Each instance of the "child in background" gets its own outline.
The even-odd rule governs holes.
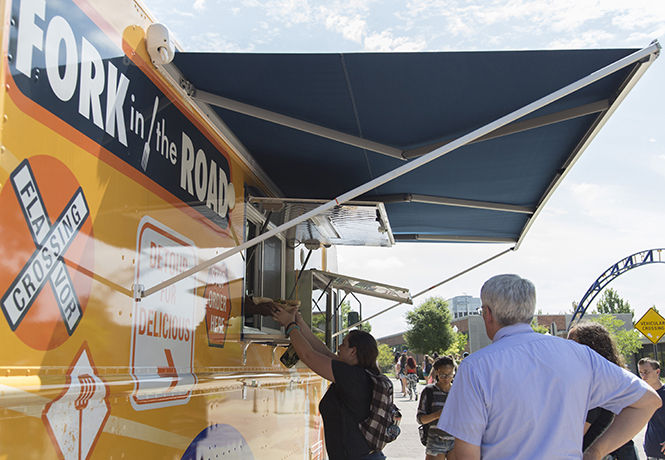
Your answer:
[[[415,395],[415,400],[418,401],[417,386],[418,381],[417,370],[417,363],[413,357],[410,356],[407,358],[406,371],[407,387],[409,395],[409,400],[412,400],[412,396]]]
[[[435,383],[426,386],[422,392],[417,414],[417,419],[420,424],[427,426],[426,460],[454,460],[454,455],[451,451],[454,446],[454,438],[446,432],[438,429],[436,425],[440,416],[452,384],[456,369],[454,361],[449,357],[441,357],[434,362],[432,371]]]

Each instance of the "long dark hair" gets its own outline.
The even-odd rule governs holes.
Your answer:
[[[371,371],[376,374],[380,373],[377,363],[378,351],[378,346],[376,341],[372,335],[364,331],[358,330],[351,330],[348,335],[348,343],[349,347],[356,348],[356,354],[358,361],[358,365]]]
[[[414,358],[412,357],[408,357],[407,360],[407,368],[410,369],[415,369],[417,368],[417,364]]]
[[[574,327],[569,331],[568,338],[573,340],[581,344],[588,346],[609,361],[622,367],[624,366],[624,361],[621,355],[618,353],[617,348],[607,329],[601,324],[593,322],[585,322]]]

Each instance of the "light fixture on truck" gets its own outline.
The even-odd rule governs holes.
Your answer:
[[[147,28],[146,35],[146,49],[154,66],[169,64],[173,59],[175,54],[175,47],[172,41],[168,28],[161,24],[156,23],[151,25]]]

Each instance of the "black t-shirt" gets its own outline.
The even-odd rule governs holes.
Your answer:
[[[591,410],[587,413],[586,422],[591,424],[583,439],[583,451],[584,453],[598,437],[607,429],[614,419],[614,413],[602,408],[598,407]],[[635,458],[633,441],[629,440],[628,442],[610,454],[613,458],[622,459],[628,459]]]
[[[661,448],[660,443],[665,441],[665,407],[658,408],[652,417],[649,421],[647,427],[644,440],[644,446],[645,452],[648,457],[665,458],[665,455],[661,453],[660,448]],[[661,386],[657,391],[657,392],[665,404],[665,386]]]
[[[587,413],[586,422],[591,424],[583,439],[583,451],[586,451],[589,446],[609,427],[614,418],[614,414],[608,410],[598,407],[591,410]]]
[[[323,419],[326,447],[327,452],[330,460],[350,460],[359,459],[368,454],[370,450],[357,424],[369,416],[369,410],[372,386],[371,380],[362,367],[349,365],[341,361],[332,359],[332,369],[335,382],[330,385],[319,405],[319,409]]]

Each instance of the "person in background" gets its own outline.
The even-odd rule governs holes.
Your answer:
[[[422,392],[417,414],[417,419],[420,424],[428,426],[428,430],[425,460],[454,460],[454,454],[452,450],[454,446],[454,438],[444,431],[437,428],[436,424],[439,419],[449,393],[455,373],[455,363],[450,357],[440,357],[433,363],[432,372],[435,383],[426,386]]]
[[[536,306],[535,288],[531,282],[516,275],[506,274],[490,278],[481,288],[482,316],[487,334],[493,343],[469,355],[460,365],[437,427],[455,437],[455,460],[500,459],[521,460],[544,459],[578,459],[582,457],[582,433],[588,408],[603,407],[617,414],[614,421],[584,454],[584,460],[598,460],[627,442],[643,427],[662,402],[658,395],[651,387],[629,372],[611,363],[590,349],[573,341],[534,332],[530,325]]]
[[[403,397],[406,397],[407,395],[408,384],[406,376],[406,370],[407,358],[408,358],[406,349],[404,349],[401,354],[399,362],[400,368],[398,376],[402,384],[403,392]]]
[[[417,363],[413,357],[409,356],[407,359],[406,369],[406,373],[407,387],[409,395],[409,400],[412,400],[412,397],[415,396],[415,400],[418,401],[417,385],[418,381],[417,370]]]
[[[644,450],[649,460],[665,458],[665,408],[661,407],[655,411],[648,423],[644,441]],[[638,368],[640,376],[646,382],[657,392],[661,399],[665,401],[665,388],[660,379],[660,363],[656,360],[649,358],[642,358],[638,363]]]
[[[400,359],[401,354],[397,353],[395,355],[395,361],[394,370],[395,376],[400,382],[402,386],[402,395],[405,396],[407,391],[405,383],[402,379],[400,375],[401,372]]]
[[[382,460],[386,458],[381,451],[371,452],[358,424],[369,416],[373,385],[367,371],[379,375],[380,371],[377,365],[378,349],[376,341],[369,333],[359,330],[352,330],[344,338],[336,354],[332,353],[321,340],[314,335],[299,313],[288,311],[278,304],[274,304],[273,318],[285,327],[286,333],[301,361],[318,375],[332,382],[318,405],[323,421],[326,448],[329,460]]]
[[[589,347],[609,361],[621,367],[625,367],[623,359],[617,350],[616,345],[605,327],[600,324],[592,322],[586,322],[575,326],[568,332],[568,339]],[[614,418],[614,414],[604,408],[599,407],[591,409],[587,414],[584,428],[583,451],[586,451],[599,435],[610,425]],[[605,457],[604,460],[639,460],[633,441],[629,440],[628,442]]]
[[[427,377],[427,384],[435,383],[433,375],[433,368],[432,368],[429,373]],[[438,353],[436,352],[435,351],[432,355],[431,360],[432,358],[432,362],[436,362],[436,361],[439,357]]]
[[[427,379],[430,374],[432,370],[433,361],[431,357],[429,355],[425,354],[424,356],[422,369],[424,378]]]

